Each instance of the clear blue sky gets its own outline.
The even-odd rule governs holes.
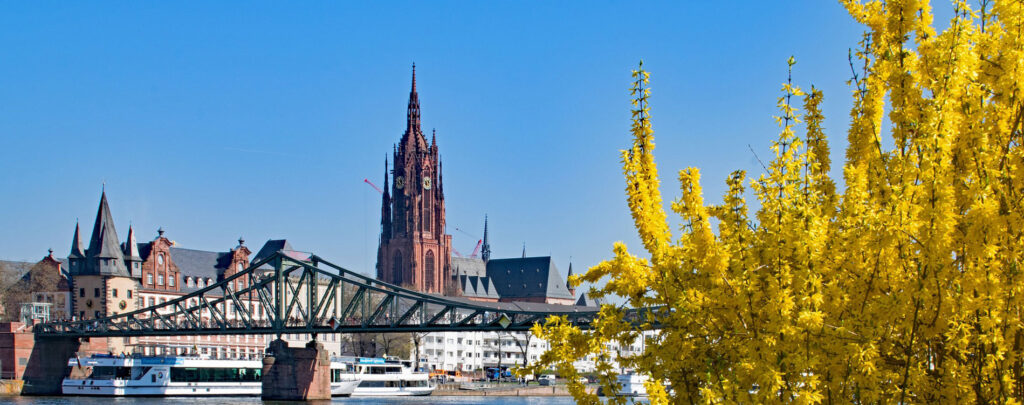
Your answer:
[[[850,98],[847,49],[856,45],[862,31],[837,3],[819,0],[774,2],[670,2],[639,5],[632,2],[248,2],[6,2],[0,5],[0,200],[0,259],[37,260],[51,247],[66,257],[76,217],[90,230],[104,181],[121,239],[132,222],[141,241],[152,239],[161,225],[179,246],[207,250],[229,250],[241,234],[255,250],[268,238],[289,238],[297,249],[311,251],[350,268],[369,272],[374,266],[380,219],[380,196],[362,180],[383,181],[383,161],[403,132],[411,63],[416,62],[425,131],[436,128],[444,169],[448,228],[457,249],[468,254],[476,242],[455,227],[481,235],[484,215],[489,213],[494,257],[519,256],[524,242],[529,255],[553,255],[563,275],[571,259],[578,270],[610,257],[612,242],[622,240],[639,253],[639,245],[625,201],[618,151],[629,144],[629,74],[641,57],[652,74],[654,127],[666,201],[679,196],[675,172],[690,165],[702,168],[707,200],[719,202],[726,174],[736,169],[761,172],[748,144],[765,160],[778,130],[772,119],[788,56],[796,55],[795,80],[807,89],[812,83],[825,91],[826,126],[833,142],[834,161],[842,162]]]

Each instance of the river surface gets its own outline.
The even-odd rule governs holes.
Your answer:
[[[195,405],[199,403],[206,405],[251,405],[274,404],[273,400],[265,402],[256,397],[203,397],[151,398],[147,397],[125,398],[66,396],[64,397],[0,397],[0,404],[25,405],[147,405],[151,404],[170,405]],[[462,396],[424,396],[420,397],[360,398],[334,398],[331,404],[392,405],[473,405],[477,404],[496,405],[570,405],[575,403],[571,397],[512,397],[490,396],[486,397]]]

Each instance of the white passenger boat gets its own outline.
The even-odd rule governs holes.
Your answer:
[[[358,385],[352,393],[351,396],[417,396],[430,395],[434,389],[429,380],[429,374],[424,372],[417,372],[412,369],[410,362],[381,358],[353,358],[333,358],[331,366],[332,370],[339,370],[338,379],[359,381]]]
[[[175,356],[133,357],[101,355],[69,359],[69,367],[81,366],[91,368],[91,373],[85,378],[64,378],[61,393],[68,395],[125,396],[260,396],[262,389],[261,377],[262,371],[262,362],[258,360],[233,360]]]
[[[130,357],[103,355],[94,355],[89,357],[69,359],[69,367],[81,366],[91,368],[89,375],[83,378],[64,378],[61,393],[68,395],[112,396],[260,396],[262,392],[262,360],[233,360],[175,356],[155,357]],[[331,396],[350,396],[359,383],[350,366],[332,363]]]

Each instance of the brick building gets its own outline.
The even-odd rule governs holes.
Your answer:
[[[445,206],[442,170],[435,133],[428,144],[421,129],[421,112],[413,65],[412,84],[407,107],[406,128],[393,153],[394,169],[389,172],[386,161],[382,206],[381,231],[376,270],[378,279],[389,283],[411,287],[424,292],[450,295],[457,294],[474,300],[496,302],[535,302],[570,305],[595,305],[584,293],[577,297],[569,287],[550,256],[492,259],[486,219],[480,257],[452,257],[451,236],[445,233]]]
[[[165,303],[217,283],[247,268],[252,263],[279,250],[294,251],[287,240],[268,240],[255,256],[240,237],[236,246],[223,251],[209,251],[178,247],[160,228],[155,238],[145,242],[137,242],[135,231],[130,227],[125,242],[119,243],[105,191],[101,198],[88,248],[83,247],[78,224],[76,226],[68,259],[71,309],[72,316],[78,320],[115,315]],[[268,335],[219,335],[215,336],[150,336],[110,339],[110,352],[130,352],[152,355],[189,353],[221,358],[259,358],[273,337]],[[239,300],[258,320],[268,316],[253,295]],[[340,345],[340,337],[336,334],[320,335],[320,340],[334,353]],[[303,346],[311,337],[303,335],[284,335],[291,346]],[[221,309],[229,321],[237,318],[233,305],[224,305]],[[238,278],[232,287],[237,290],[247,287],[245,278]],[[216,289],[206,293],[208,297],[214,297],[221,291]],[[203,313],[202,320],[207,322],[211,315]],[[189,304],[197,305],[194,298]]]

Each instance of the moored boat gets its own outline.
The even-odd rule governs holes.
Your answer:
[[[110,396],[260,396],[262,391],[262,362],[258,360],[237,360],[176,356],[131,357],[127,356],[94,355],[87,357],[69,359],[68,367],[82,367],[91,371],[84,377],[73,374],[62,381],[62,394],[69,395]]]
[[[338,373],[338,378],[348,381],[360,381],[351,396],[419,396],[430,395],[434,389],[429,380],[429,373],[414,371],[409,361],[381,358],[350,358],[334,358],[331,365],[332,371],[336,369],[343,372]],[[334,378],[332,374],[332,392]]]

